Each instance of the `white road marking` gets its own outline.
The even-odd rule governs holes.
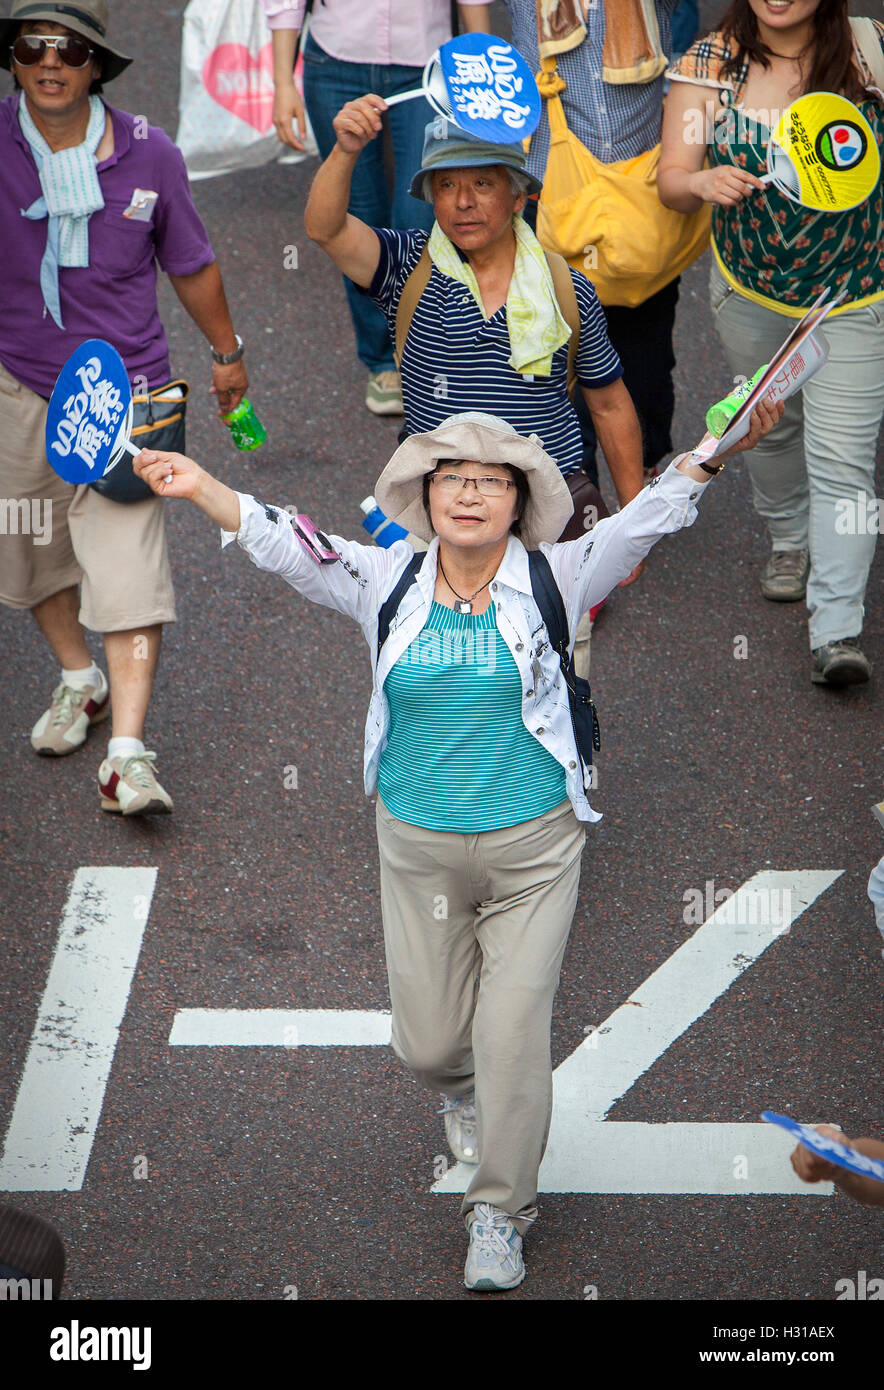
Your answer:
[[[186,1009],[177,1011],[169,1039],[170,1046],[369,1046],[389,1044],[391,1036],[391,1016],[389,1012],[370,1011],[251,1009]]]
[[[155,886],[157,868],[78,868],[65,906],[58,939],[28,1051],[0,1163],[0,1189],[8,1191],[77,1191],[82,1188]]]
[[[761,872],[744,884],[730,901],[724,903],[554,1072],[554,1106],[549,1142],[540,1172],[540,1192],[680,1193],[695,1192],[747,1194],[751,1192],[787,1192],[813,1196],[830,1195],[832,1184],[800,1184],[787,1159],[792,1146],[765,1124],[666,1124],[612,1123],[605,1119],[612,1106],[762,953],[789,930],[793,922],[844,872],[834,871]],[[435,1192],[465,1192],[474,1170],[459,1163],[431,1188]],[[789,907],[770,926],[770,903]],[[759,1110],[779,1104],[775,1095],[759,1097]],[[746,1177],[736,1176],[739,1155],[746,1159]]]

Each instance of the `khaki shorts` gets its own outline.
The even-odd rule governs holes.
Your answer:
[[[80,623],[97,632],[123,631],[175,621],[175,605],[164,523],[164,501],[156,497],[134,504],[114,503],[85,485],[66,484],[49,466],[43,447],[47,402],[16,380],[0,364],[0,603],[12,608],[30,609],[66,588],[81,584]]]

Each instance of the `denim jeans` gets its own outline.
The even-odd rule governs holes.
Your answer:
[[[787,402],[782,422],[744,458],[751,480],[756,511],[766,521],[774,550],[809,549],[811,565],[807,588],[810,648],[861,634],[865,591],[876,542],[877,520],[874,511],[876,445],[884,407],[884,300],[828,318],[820,330],[829,345],[829,360],[807,384]],[[732,372],[749,377],[772,356],[797,321],[746,298],[727,284],[714,261],[710,274],[710,294],[714,321]]]
[[[371,142],[361,153],[354,169],[348,212],[371,226],[431,229],[434,219],[432,205],[411,197],[408,187],[415,172],[420,168],[425,126],[435,115],[424,97],[397,104],[387,113],[392,141],[395,169],[392,199],[384,170],[382,137]],[[327,158],[336,142],[332,121],[345,103],[371,92],[385,98],[420,86],[423,68],[400,65],[379,65],[345,62],[326,53],[308,33],[304,48],[304,92],[306,105],[321,157]],[[344,282],[355,332],[358,356],[371,374],[394,369],[393,345],[386,319],[374,303],[345,277]]]

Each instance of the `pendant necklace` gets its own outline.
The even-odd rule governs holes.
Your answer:
[[[458,594],[448,580],[441,563],[441,558],[439,561],[439,569],[445,582],[458,601],[454,604],[455,611],[464,615],[468,615],[472,613],[472,601],[490,584],[492,576],[478,589],[468,599]]]

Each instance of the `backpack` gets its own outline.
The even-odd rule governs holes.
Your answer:
[[[569,268],[564,258],[556,253],[544,251],[553,280],[555,293],[561,314],[572,330],[568,344],[566,377],[568,394],[572,397],[577,383],[576,360],[580,335],[580,321],[579,308]],[[417,305],[429,281],[432,265],[426,243],[418,261],[404,282],[396,312],[394,357],[397,369],[401,369],[401,362],[407,337]]]
[[[577,749],[586,770],[593,767],[593,751],[600,751],[600,733],[599,724],[588,680],[575,674],[574,655],[568,656],[569,632],[564,603],[548,561],[540,550],[530,550],[528,554],[532,592],[541,613],[552,648],[557,653],[568,694],[572,725]],[[381,607],[378,617],[378,656],[389,633],[389,628],[405,594],[414,582],[425,557],[422,553],[412,557],[391,593]]]

